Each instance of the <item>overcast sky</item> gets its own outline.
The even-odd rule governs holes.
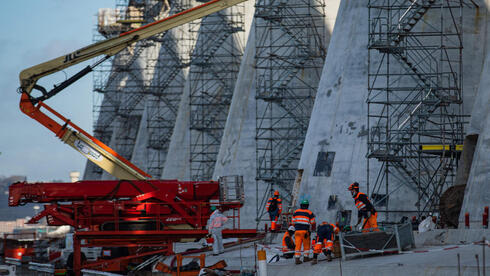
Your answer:
[[[21,70],[68,53],[92,43],[96,20],[96,15],[99,8],[115,8],[115,0],[86,0],[82,1],[66,0],[15,0],[17,1],[2,1],[2,15],[0,19],[0,85],[1,89],[0,112],[0,176],[23,175],[30,181],[47,181],[58,180],[69,181],[69,171],[83,171],[87,159],[54,136],[54,134],[19,111],[18,104],[20,96],[16,91],[19,86],[18,74]],[[92,132],[92,73],[44,103],[49,105],[87,131]],[[64,80],[67,76],[71,76],[77,70],[67,70],[66,73],[59,73],[50,80],[54,82],[39,82],[49,90],[53,84]],[[87,64],[74,68],[79,70]]]

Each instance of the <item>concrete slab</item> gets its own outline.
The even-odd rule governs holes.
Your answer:
[[[458,242],[452,244],[448,243],[460,239],[465,239],[469,241],[483,233],[487,235],[490,231],[481,229],[460,230],[456,229],[442,229],[414,235],[419,244],[416,249],[407,251],[402,254],[392,255],[375,255],[368,257],[343,261],[336,259],[328,263],[323,255],[319,255],[319,263],[313,267],[310,263],[304,263],[296,266],[293,259],[283,259],[267,264],[268,276],[307,275],[392,275],[396,274],[400,276],[405,275],[458,275],[458,255],[459,253],[461,275],[477,275],[479,269],[482,274],[482,246],[471,244],[462,245]],[[254,242],[225,249],[225,253],[217,256],[212,256],[211,252],[207,252],[206,263],[211,264],[224,259],[228,265],[227,269],[239,270],[245,268],[254,268],[256,258],[256,246]],[[263,242],[257,242],[257,247],[266,249],[268,262],[280,251],[280,234],[268,235],[267,240],[273,240],[272,244],[263,245]],[[192,244],[176,244],[176,252],[182,252],[189,248],[201,247],[199,243]],[[485,263],[490,265],[490,246],[486,245]],[[445,245],[437,244],[437,236],[443,236],[447,239]],[[477,268],[475,255],[478,255],[480,267]],[[486,273],[490,273],[490,268],[487,264]],[[165,262],[169,264],[172,258],[168,258]],[[425,245],[421,246],[422,243],[435,245]]]
[[[430,246],[436,246],[452,244],[452,245],[473,243],[474,242],[482,240],[483,238],[490,239],[490,229],[435,229],[435,230],[422,233],[414,232],[415,243],[417,247]]]

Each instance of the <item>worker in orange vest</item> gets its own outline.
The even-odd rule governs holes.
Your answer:
[[[279,192],[276,190],[274,193],[273,197],[270,197],[266,205],[266,209],[269,214],[271,222],[271,231],[276,231],[278,227],[277,226],[277,221],[279,217],[282,212],[282,201],[279,197]]]
[[[295,245],[294,240],[295,228],[294,226],[290,226],[286,232],[285,230],[285,232],[282,239],[282,247],[283,257],[289,259],[293,257],[294,255]]]
[[[377,213],[373,205],[369,200],[366,194],[359,192],[359,183],[355,182],[350,185],[348,189],[351,193],[353,198],[354,198],[355,204],[358,210],[358,221],[355,227],[357,228],[363,218],[362,232],[379,231],[377,223]]]
[[[296,231],[295,234],[295,264],[301,264],[302,262],[300,258],[304,251],[303,263],[311,260],[310,256],[311,236],[311,229],[315,230],[316,226],[315,216],[309,209],[309,200],[303,200],[300,205],[300,208],[293,213],[292,222],[294,225]],[[303,245],[303,252],[301,249]]]
[[[331,255],[333,248],[333,242],[335,239],[335,235],[339,233],[339,229],[336,225],[327,223],[328,222],[322,222],[320,226],[318,226],[317,232],[317,236],[316,241],[314,247],[314,253],[313,257],[312,264],[313,265],[317,264],[317,260],[319,253],[323,252],[327,258],[327,261],[331,261],[332,257]]]

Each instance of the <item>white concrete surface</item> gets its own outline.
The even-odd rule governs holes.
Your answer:
[[[227,270],[253,269],[256,265],[256,249],[266,249],[268,264],[268,276],[329,275],[418,275],[458,275],[457,253],[460,255],[460,267],[461,275],[477,275],[479,269],[482,276],[483,246],[472,244],[481,234],[488,235],[489,231],[451,229],[453,230],[437,230],[424,233],[414,233],[417,244],[416,248],[405,251],[401,254],[375,255],[344,261],[336,258],[331,262],[327,262],[323,254],[319,255],[319,263],[313,267],[310,262],[298,265],[294,265],[294,259],[281,259],[277,262],[272,258],[278,253],[281,246],[280,235],[276,235],[271,244],[266,244],[262,241],[253,242],[224,249],[226,253],[213,257],[211,251],[204,252],[206,256],[206,264],[210,265],[224,259],[228,265]],[[201,243],[180,243],[175,245],[175,252],[183,252],[189,248],[202,248]],[[490,273],[490,245],[485,248],[486,274]],[[445,243],[440,243],[440,236],[446,236]],[[169,265],[172,258],[168,258],[163,262]],[[475,254],[479,259],[479,267],[477,269]],[[192,259],[184,259],[185,264]],[[192,255],[198,256],[200,252]]]
[[[207,151],[198,146],[202,135],[206,135],[205,133],[190,129],[191,113],[191,109],[196,107],[191,106],[190,97],[192,95],[196,96],[200,93],[206,93],[210,97],[221,98],[220,93],[229,93],[229,91],[223,91],[224,87],[220,81],[213,79],[214,75],[210,74],[214,71],[221,70],[220,58],[225,57],[226,60],[234,60],[230,53],[238,54],[244,51],[245,40],[244,32],[235,32],[225,39],[225,40],[213,54],[216,58],[214,62],[216,68],[210,68],[204,72],[199,72],[199,65],[191,65],[178,113],[177,118],[169,147],[168,155],[162,174],[162,178],[176,178],[180,180],[191,180],[191,150],[198,153],[200,150]],[[218,25],[220,21],[216,14],[204,18],[198,36],[194,51],[194,55],[198,55],[207,51],[206,46],[214,47],[212,39],[214,39],[211,34],[215,28],[219,28],[225,31],[225,27]],[[246,15],[253,14],[253,3],[246,2],[245,7]],[[226,15],[238,12],[237,8],[233,7],[221,12]],[[251,21],[244,20],[245,29],[248,31]],[[209,58],[203,55],[199,57],[206,60]],[[226,115],[229,110],[224,110]],[[192,110],[197,113],[200,110]],[[208,91],[201,91],[203,88]],[[252,18],[250,16],[244,18]]]
[[[361,192],[366,192],[367,173],[367,117],[367,77],[368,9],[365,2],[357,1],[342,1],[333,34],[310,122],[300,162],[299,169],[304,169],[303,180],[301,186],[300,199],[309,199],[312,211],[322,220],[333,220],[337,211],[341,209],[353,210],[353,220],[357,219],[353,200],[347,189],[348,185],[355,181],[361,183]],[[474,97],[479,86],[481,69],[483,62],[482,56],[486,51],[481,43],[486,25],[481,18],[486,9],[482,6],[479,10],[466,8],[464,14],[463,40],[465,49],[463,53],[464,104],[465,112],[471,112]],[[389,192],[396,191],[390,194],[390,208],[396,210],[416,210],[417,194],[414,188],[405,187],[402,182],[397,183],[396,179],[391,178]],[[319,151],[335,153],[331,176],[313,176],[317,157]],[[372,160],[369,168],[372,184],[379,171],[380,163]],[[338,201],[331,210],[326,207],[330,195],[338,195]],[[379,213],[379,220],[385,219],[385,214]],[[475,202],[488,201],[485,197]],[[429,15],[424,20],[434,20]],[[395,221],[400,216],[388,218]],[[370,62],[377,63],[376,57]],[[479,192],[479,197],[487,192]],[[483,171],[489,171],[482,166]],[[397,66],[395,62],[390,66]]]
[[[490,190],[488,186],[488,180],[490,177],[490,90],[490,82],[488,76],[490,73],[490,58],[488,54],[490,49],[490,40],[489,33],[490,19],[489,14],[490,1],[486,0],[481,0],[477,19],[481,21],[478,30],[481,34],[481,39],[475,44],[484,49],[483,52],[478,58],[482,61],[482,66],[476,69],[481,69],[481,74],[474,74],[479,76],[479,84],[476,96],[474,96],[474,107],[472,110],[470,123],[467,129],[467,134],[477,134],[479,135],[467,184],[465,191],[465,196],[459,219],[459,227],[464,227],[464,216],[467,211],[470,215],[470,221],[471,227],[477,227],[481,225],[483,209],[486,206],[490,206]]]
[[[255,52],[256,42],[255,27],[253,22],[248,39],[232,101],[214,172],[213,179],[223,175],[231,175],[236,174],[244,176],[245,198],[245,205],[241,209],[242,227],[256,227],[257,207],[261,204],[260,200],[267,191],[267,185],[256,185],[256,154],[255,150],[256,146],[255,138],[256,134],[256,101],[255,97],[256,93],[255,88],[256,74],[255,67]],[[331,34],[333,30],[340,0],[327,1],[325,22],[327,33],[325,38],[327,47],[330,40]],[[259,228],[264,228],[262,223]]]
[[[174,28],[166,32],[161,42],[161,46],[158,53],[154,67],[154,73],[151,78],[150,83],[151,95],[145,96],[144,110],[139,129],[132,156],[132,162],[141,169],[152,174],[153,179],[160,179],[162,170],[150,172],[148,168],[162,167],[165,163],[168,148],[175,123],[182,94],[188,70],[183,64],[189,62],[191,49],[194,45],[196,38],[196,33],[190,32],[190,27],[188,23]],[[185,5],[196,6],[197,2],[185,0],[173,4],[169,14],[171,15],[181,11]],[[161,148],[157,149],[150,145],[150,139],[160,139],[159,144]],[[193,23],[198,24],[199,20]]]

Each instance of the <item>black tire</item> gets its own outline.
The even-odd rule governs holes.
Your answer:
[[[122,231],[148,231],[157,230],[157,222],[155,221],[121,221],[117,224],[119,224],[119,230]],[[104,231],[115,231],[116,225],[114,221],[109,221],[111,222],[105,222],[105,223],[101,225],[101,230]],[[160,230],[162,230],[164,226],[160,221]]]

